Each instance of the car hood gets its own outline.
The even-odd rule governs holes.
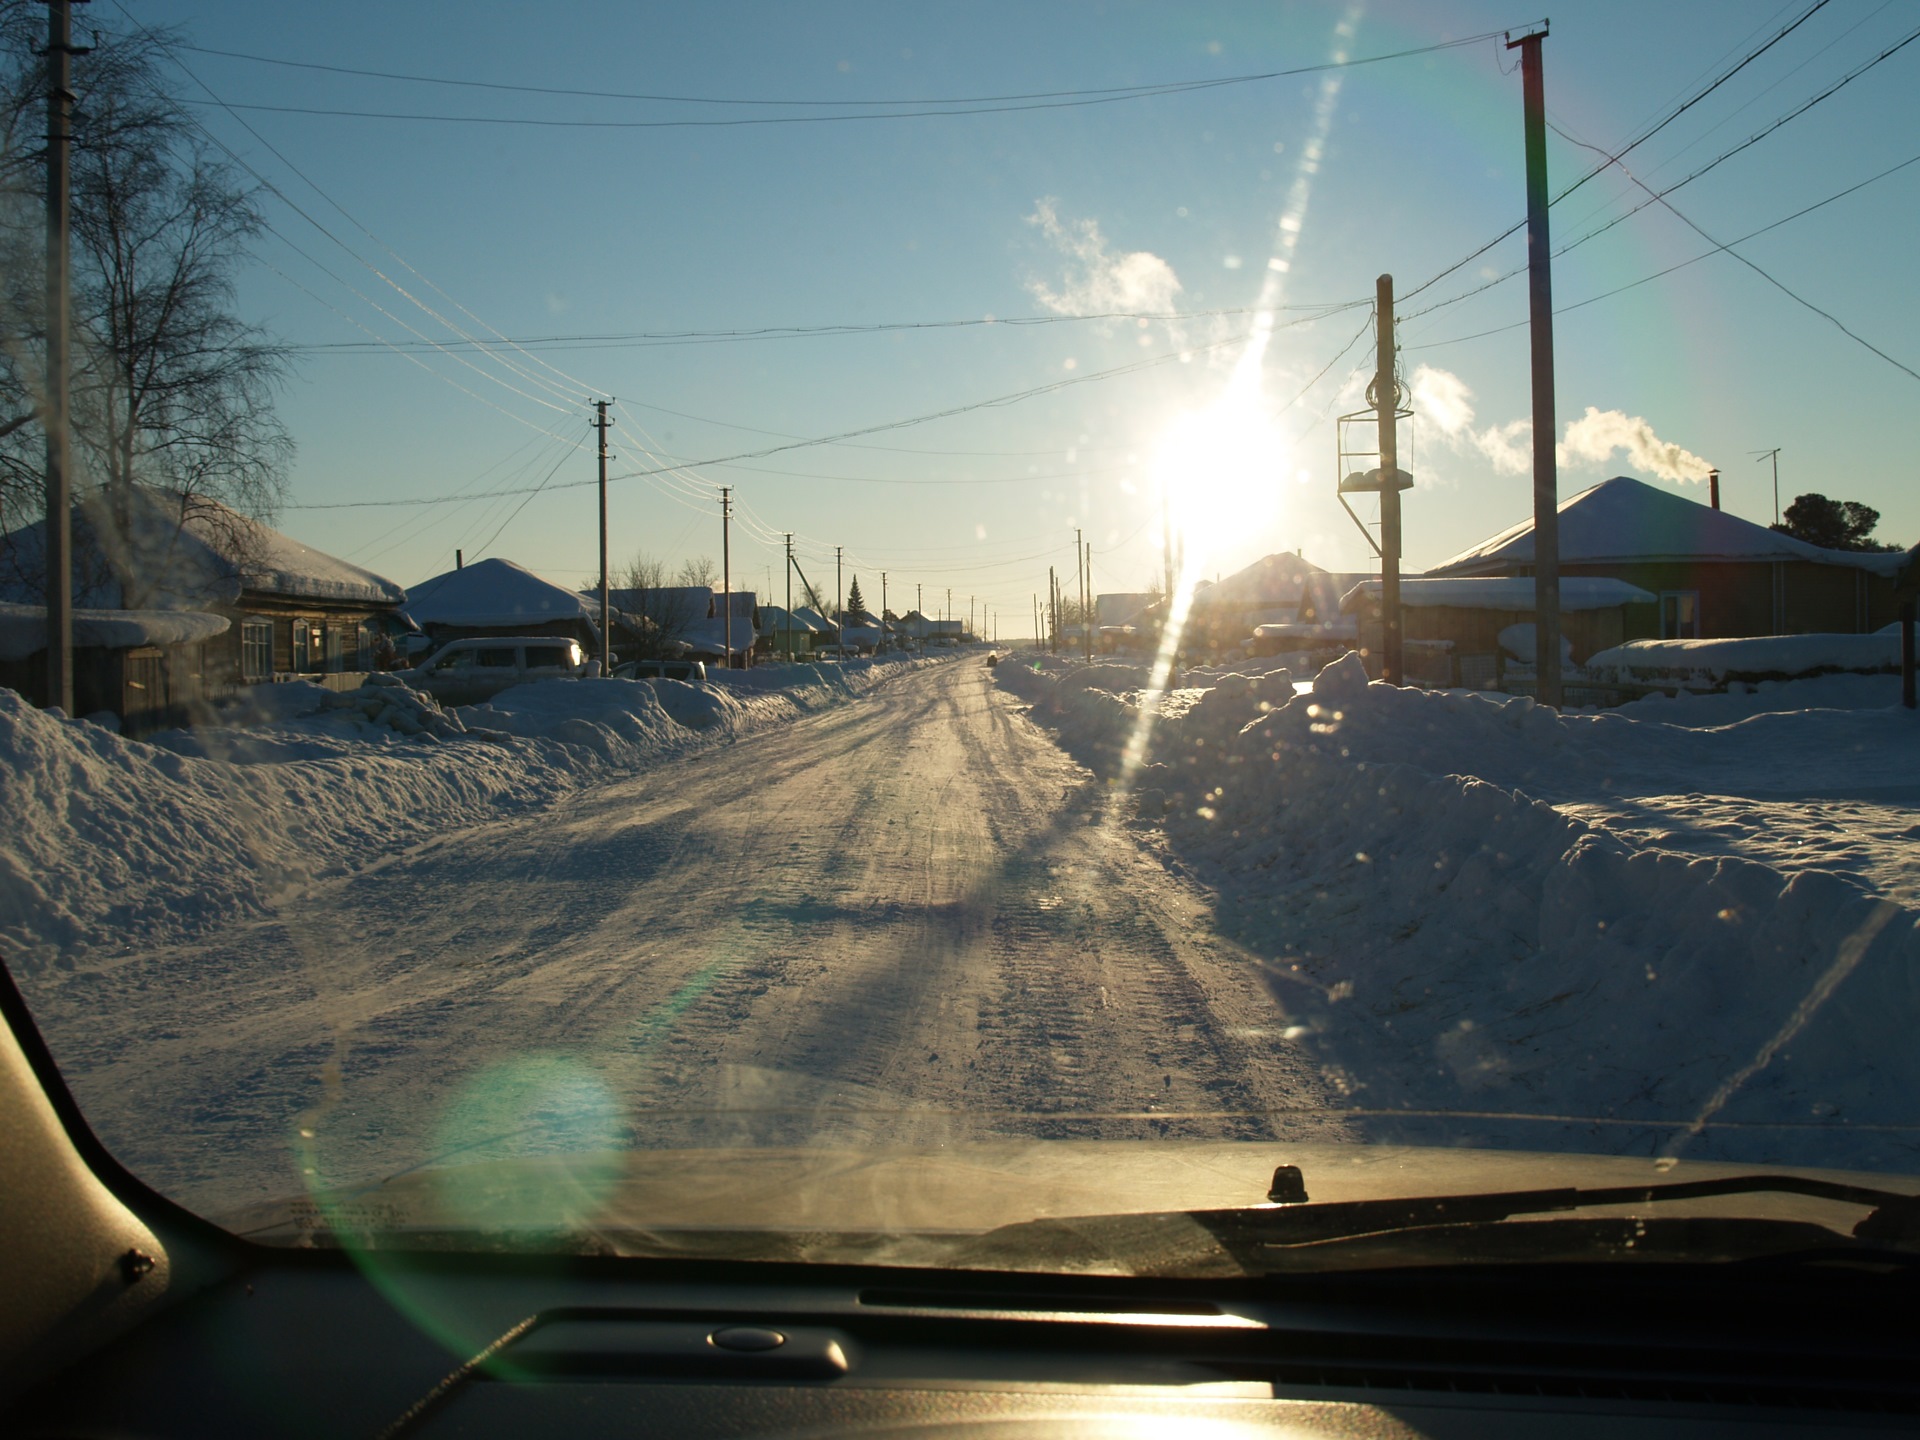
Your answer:
[[[1115,1216],[1180,1216],[1263,1205],[1277,1165],[1298,1166],[1312,1204],[1563,1188],[1669,1185],[1753,1173],[1756,1166],[1607,1156],[1379,1145],[1035,1141],[909,1149],[746,1149],[607,1151],[431,1167],[384,1179],[336,1186],[210,1216],[231,1230],[267,1245],[575,1250],[602,1253],[1144,1274],[1146,1259],[1109,1223]],[[1660,1205],[1660,1216],[1782,1221],[1830,1226],[1838,1236],[1859,1217],[1859,1210],[1797,1193],[1729,1194]],[[1920,1191],[1920,1178],[1767,1166],[1766,1173]],[[1191,1238],[1195,1273],[1224,1273],[1201,1224]],[[982,1250],[979,1238],[1017,1226],[1031,1230],[1031,1246],[997,1240]],[[1616,1206],[1596,1215],[1653,1215],[1653,1208]],[[1154,1270],[1166,1262],[1164,1228],[1156,1233]],[[1061,1246],[1076,1221],[1083,1243]]]

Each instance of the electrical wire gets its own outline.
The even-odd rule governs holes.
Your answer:
[[[1600,225],[1559,246],[1551,253],[1556,260],[1655,204],[1664,202],[1665,197],[1707,174],[1732,157],[1748,149],[1800,117],[1862,75],[1920,39],[1920,28],[1915,29],[1874,57],[1866,61],[1817,94],[1679,180],[1657,192],[1634,180],[1650,197]],[[1435,312],[1487,291],[1527,271],[1523,263],[1468,290],[1400,316],[1403,323]],[[1557,125],[1550,126],[1558,135],[1583,149],[1607,156],[1600,147],[1576,140]],[[1610,156],[1602,163],[1601,169],[1619,162]],[[1428,288],[1424,284],[1408,294]]]
[[[361,70],[222,51],[201,51],[263,63],[417,83],[433,83],[580,98],[598,98],[661,103],[837,109],[847,113],[720,118],[610,121],[429,114],[237,103],[232,108],[261,112],[406,121],[562,128],[613,129],[702,128],[837,123],[1011,113],[1114,104],[1354,68],[1485,43],[1504,32],[1488,32],[1393,52],[1236,76],[1128,87],[939,100],[769,100],[599,92],[506,85]],[[888,110],[860,107],[920,107]]]
[[[1828,311],[1806,299],[1752,260],[1732,248],[1738,241],[1723,243],[1674,206],[1665,196],[1671,191],[1655,192],[1622,164],[1621,172],[1651,196],[1649,203],[1657,202],[1690,229],[1716,247],[1716,251],[1727,253],[1795,302],[1826,320],[1850,339],[1911,378],[1920,381],[1920,373],[1868,341]],[[1562,132],[1564,138],[1575,144],[1585,144]],[[1908,39],[1920,38],[1920,29]]]
[[[999,317],[990,316],[934,321],[839,323],[810,326],[773,326],[703,331],[679,331],[537,336],[499,339],[530,354],[534,348],[551,350],[649,348],[672,345],[736,343],[769,340],[819,338],[989,327],[1021,328],[1046,325],[1133,321],[1147,324],[1299,313],[1318,318],[1348,310],[1367,301],[1345,301],[1270,307],[1241,307],[1189,312],[1124,311]],[[305,354],[358,354],[393,348],[392,342],[308,342],[286,348]],[[471,344],[484,349],[486,342],[448,342],[453,349]]]
[[[690,465],[716,465],[731,461],[757,459],[796,449],[808,448],[919,425],[984,409],[1004,407],[1075,386],[1107,380],[1244,342],[1249,334],[1241,333],[1221,340],[1183,348],[1111,368],[1068,377],[1019,391],[902,419],[857,428],[822,437],[805,438],[750,451],[699,460],[680,466],[666,466],[627,472],[615,478],[624,480],[686,468]],[[372,508],[432,503],[441,496],[347,502],[328,502],[285,506],[289,509],[339,509]]]
[[[1816,0],[1812,6],[1779,32],[1673,110],[1664,118],[1646,129],[1619,153],[1623,155],[1642,144],[1784,39],[1829,0]],[[1425,291],[1444,278],[1471,263],[1503,241],[1525,228],[1526,222],[1523,217],[1489,241],[1402,294],[1398,299],[1403,302]],[[1607,167],[1603,162],[1548,201],[1549,208],[1577,190]]]
[[[1789,223],[1850,195],[1880,180],[1920,163],[1919,153],[1821,200],[1727,242],[1715,244],[1713,248],[1622,285],[1559,308],[1553,312],[1556,317],[1612,297],[1669,275]],[[1466,335],[1402,347],[1409,351],[1439,348],[1525,327],[1530,321],[1523,320]]]

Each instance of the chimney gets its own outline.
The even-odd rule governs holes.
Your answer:
[[[1717,512],[1720,508],[1720,494],[1719,490],[1720,472],[1716,469],[1709,469],[1709,485],[1710,507]]]
[[[463,550],[456,549],[456,570],[463,569]],[[1714,472],[1716,477],[1715,483],[1716,487],[1715,492],[1715,508],[1717,508],[1717,472]]]

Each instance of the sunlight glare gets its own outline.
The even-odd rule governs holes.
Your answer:
[[[1289,470],[1289,443],[1256,405],[1231,397],[1205,410],[1185,412],[1168,425],[1155,455],[1156,478],[1166,493],[1168,512],[1179,549],[1183,549],[1188,569],[1207,574],[1221,562],[1224,552],[1269,531],[1279,514],[1283,477]]]

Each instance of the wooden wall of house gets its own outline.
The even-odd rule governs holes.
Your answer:
[[[108,711],[120,719],[122,733],[134,737],[190,724],[196,707],[219,687],[210,684],[203,644],[168,646],[142,646],[124,650],[77,646],[73,653],[74,709],[79,717]],[[0,662],[0,682],[39,706],[47,704],[45,650],[19,661]]]
[[[1734,638],[1782,633],[1868,633],[1898,617],[1890,579],[1851,565],[1829,565],[1806,561],[1775,562],[1651,562],[1622,565],[1565,564],[1562,575],[1616,578],[1656,594],[1696,591],[1700,598],[1700,638]],[[1629,639],[1660,638],[1658,606],[1641,606],[1641,616],[1629,616]]]
[[[1533,611],[1493,610],[1466,607],[1421,605],[1403,607],[1403,636],[1409,641],[1450,641],[1456,656],[1492,656],[1500,650],[1498,636],[1512,625],[1535,623]],[[1562,612],[1562,634],[1572,647],[1574,664],[1582,664],[1593,654],[1633,638],[1632,630],[1645,628],[1647,617],[1633,612],[1654,612],[1651,623],[1657,627],[1657,607],[1648,604]],[[1378,654],[1383,646],[1378,599],[1368,598],[1361,619],[1361,643],[1370,654]]]

